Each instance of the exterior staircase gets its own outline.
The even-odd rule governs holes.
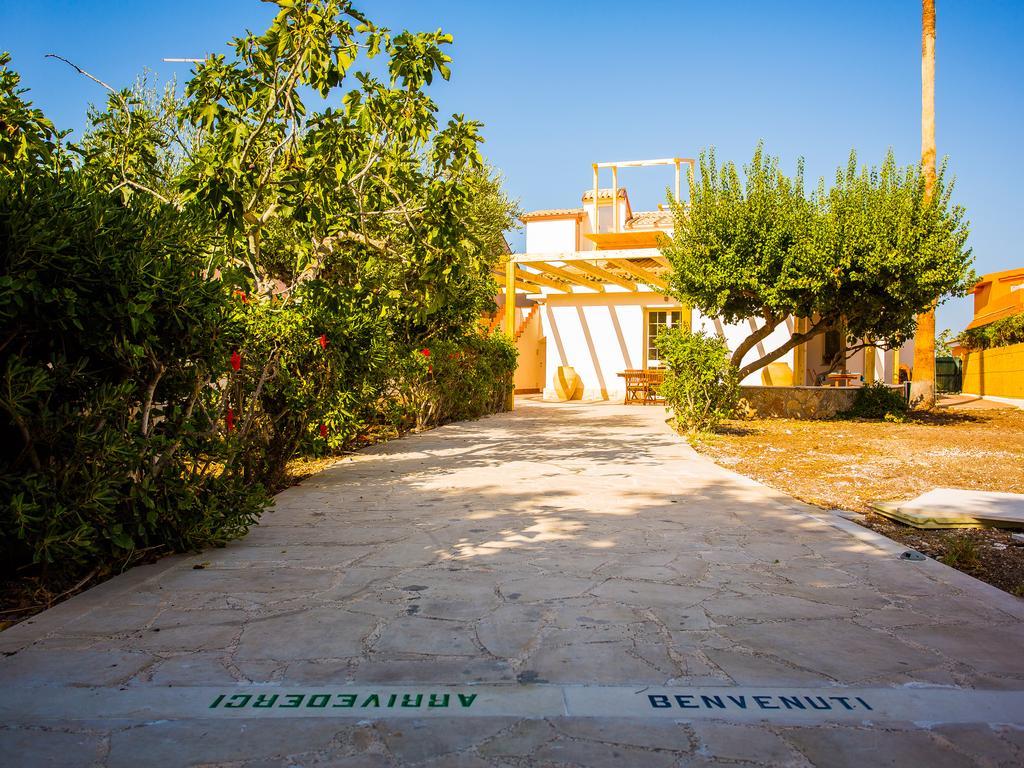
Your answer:
[[[530,309],[518,326],[515,335],[515,341],[518,341],[524,332],[528,324],[540,308],[540,304],[534,304]]]

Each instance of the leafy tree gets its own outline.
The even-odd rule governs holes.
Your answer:
[[[448,36],[442,32],[395,34],[375,26],[349,3],[336,0],[284,1],[267,31],[234,39],[232,57],[212,56],[198,66],[181,101],[133,92],[112,92],[81,152],[122,194],[147,189],[207,223],[219,243],[207,268],[246,297],[233,307],[239,330],[235,342],[247,365],[236,377],[229,406],[239,423],[239,456],[248,473],[275,486],[289,457],[323,423],[333,440],[356,433],[377,393],[391,391],[392,362],[436,338],[460,338],[492,304],[497,289],[490,273],[501,252],[501,232],[512,224],[517,209],[502,194],[498,178],[482,164],[478,123],[456,116],[443,123],[425,89],[436,79],[449,77]],[[384,59],[382,78],[357,69],[369,59]],[[311,91],[325,105],[317,111],[306,107]],[[325,349],[315,343],[321,336],[330,340]]]
[[[963,208],[951,204],[952,185],[945,181],[945,168],[936,176],[933,196],[925,195],[925,181],[919,167],[898,168],[890,150],[880,169],[858,168],[855,153],[827,191],[822,180],[815,194],[805,195],[801,164],[791,179],[779,170],[777,159],[767,156],[759,144],[742,178],[732,162],[718,167],[713,150],[700,155],[700,181],[691,185],[691,206],[676,205],[674,238],[663,250],[672,263],[671,288],[676,296],[707,314],[734,323],[754,318],[761,324],[733,350],[732,360],[742,378],[775,360],[794,347],[832,329],[844,328],[851,341],[849,352],[868,344],[894,349],[913,335],[916,315],[930,307],[937,297],[965,294],[973,282]],[[744,364],[744,357],[789,317],[809,318],[808,328],[756,359]]]
[[[9,67],[10,53],[0,51],[0,177],[15,177],[24,169],[50,163],[58,153],[60,135],[55,129],[51,121],[46,118],[43,112],[22,98],[27,89],[20,88],[20,75]]]
[[[1016,314],[992,322],[983,326],[965,330],[955,340],[969,350],[977,350],[1019,344],[1024,344],[1024,314]]]
[[[475,416],[503,407],[516,362],[508,344],[476,335],[476,321],[497,292],[491,273],[515,210],[479,153],[479,124],[457,116],[442,122],[426,88],[449,73],[444,32],[391,35],[341,0],[282,0],[268,32],[236,39],[233,57],[211,57],[199,66],[181,98],[144,83],[120,91],[79,70],[109,91],[81,143],[67,146],[43,115],[22,99],[17,75],[0,66],[0,547],[4,567],[105,567],[151,548],[189,549],[241,535],[254,520],[295,452],[342,448],[373,421],[404,429]],[[353,68],[364,56],[386,59],[383,80]],[[435,365],[415,355],[428,345],[445,355]],[[306,108],[311,91],[325,104],[319,111]]]

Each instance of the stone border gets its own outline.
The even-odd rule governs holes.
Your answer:
[[[715,721],[801,725],[910,723],[922,728],[943,724],[982,724],[1024,727],[1024,691],[982,690],[937,686],[869,687],[699,686],[503,685],[423,686],[324,685],[317,687],[267,684],[208,687],[97,688],[43,685],[7,691],[0,702],[0,720],[9,725],[20,724],[45,725],[50,722],[168,720],[200,721],[307,718],[358,719],[515,717],[533,719],[558,717],[673,720],[678,722]]]

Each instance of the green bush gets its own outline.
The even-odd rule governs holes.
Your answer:
[[[673,328],[659,335],[656,342],[662,360],[669,369],[660,390],[673,414],[677,429],[692,433],[713,431],[723,419],[731,418],[739,399],[739,378],[737,369],[730,361],[731,353],[723,339],[700,332],[694,333]]]
[[[287,462],[296,454],[341,451],[374,426],[407,430],[502,410],[512,386],[516,350],[506,341],[477,336],[476,324],[497,291],[492,274],[516,211],[478,151],[480,124],[457,115],[443,121],[424,91],[435,75],[448,78],[444,32],[390,35],[341,0],[281,4],[266,34],[235,39],[231,58],[212,57],[198,67],[182,94],[139,87],[109,93],[105,108],[93,110],[83,142],[73,146],[26,100],[5,54],[0,54],[0,455],[0,572],[108,570],[149,549],[188,550],[242,535],[285,478]],[[344,79],[358,51],[389,58],[383,82],[365,73]],[[308,112],[302,100],[312,88],[333,107]]]
[[[1018,314],[992,322],[984,326],[963,331],[957,340],[968,349],[977,350],[1010,345],[1024,343],[1024,314]]]
[[[392,415],[393,423],[400,431],[412,428],[421,429],[461,419],[474,419],[490,413],[506,410],[508,396],[512,390],[517,358],[516,346],[503,335],[485,336],[473,333],[463,338],[454,340],[438,340],[406,352],[394,368],[395,375],[389,385],[388,398],[393,405]]]
[[[903,421],[909,408],[902,388],[895,388],[880,382],[875,382],[858,389],[854,403],[850,410],[841,414],[847,417],[893,421]]]
[[[222,284],[203,277],[207,255],[189,220],[167,205],[151,212],[131,208],[85,184],[77,173],[66,171],[58,178],[44,172],[0,180],[0,443],[0,557],[7,572],[33,564],[45,570],[55,564],[70,570],[127,560],[135,551],[157,547],[183,550],[228,540],[245,532],[267,499],[261,487],[248,485],[226,465],[210,394],[228,354],[224,341],[229,321]]]

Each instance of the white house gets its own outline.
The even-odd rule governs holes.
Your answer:
[[[526,252],[511,254],[502,277],[507,292],[514,291],[517,297],[504,311],[505,328],[514,328],[521,359],[516,378],[516,392],[543,392],[546,398],[555,398],[554,379],[560,366],[571,366],[583,381],[583,399],[622,399],[625,380],[617,374],[625,370],[655,368],[661,366],[653,340],[664,327],[683,326],[724,335],[732,349],[757,326],[752,319],[748,324],[730,325],[685,306],[667,294],[668,260],[658,251],[659,241],[671,236],[673,221],[667,205],[653,211],[633,211],[626,188],[618,185],[618,170],[627,167],[671,166],[675,168],[675,194],[679,200],[682,171],[694,172],[694,160],[682,158],[593,164],[593,187],[582,194],[579,207],[531,211],[520,217],[526,228]],[[796,385],[814,385],[829,366],[825,348],[843,341],[838,334],[817,337],[778,360],[788,365]],[[900,365],[912,365],[912,348],[909,344],[897,355],[858,351],[846,362],[848,371],[863,373],[865,380],[898,381]],[[745,363],[784,343],[795,329],[792,317],[746,356]],[[611,169],[612,187],[603,189],[598,184],[602,169]],[[760,370],[747,377],[744,384],[767,384]]]

